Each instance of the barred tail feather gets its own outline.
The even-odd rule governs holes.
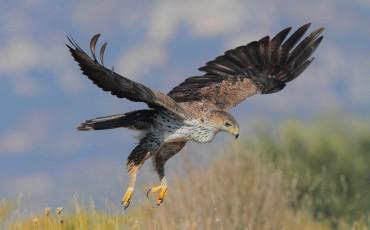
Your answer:
[[[123,127],[127,122],[126,115],[124,114],[120,114],[118,115],[106,116],[88,120],[80,124],[80,126],[76,128],[81,131],[96,130],[112,129],[114,128]]]
[[[96,118],[87,120],[79,125],[76,129],[82,131],[95,130],[102,130],[118,128],[123,127],[136,130],[144,130],[148,129],[151,123],[151,119],[153,110],[138,110],[127,113],[123,114],[119,114],[101,117]]]

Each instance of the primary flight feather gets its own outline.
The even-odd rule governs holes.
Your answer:
[[[302,26],[287,38],[291,28],[287,28],[278,33],[273,37],[266,36],[260,39],[227,51],[222,55],[209,62],[198,70],[205,72],[200,76],[190,77],[174,88],[167,95],[118,74],[113,69],[109,69],[104,66],[104,54],[108,43],[104,43],[100,49],[99,61],[96,56],[96,44],[99,38],[100,34],[93,36],[90,43],[91,56],[81,49],[75,41],[70,37],[68,47],[73,57],[80,67],[82,71],[92,82],[105,91],[109,91],[113,95],[133,101],[146,103],[149,108],[126,113],[87,120],[78,127],[79,130],[99,130],[123,127],[140,131],[144,134],[139,143],[133,150],[129,156],[127,162],[130,179],[128,187],[122,199],[122,204],[126,210],[129,205],[133,194],[137,171],[147,158],[153,157],[153,161],[160,180],[160,185],[149,189],[147,195],[158,191],[157,206],[162,203],[167,190],[167,183],[165,178],[164,167],[165,162],[183,148],[188,140],[200,143],[206,143],[212,141],[215,135],[221,131],[227,132],[237,137],[239,136],[239,125],[235,118],[227,111],[249,97],[258,94],[268,94],[277,92],[283,89],[287,83],[300,75],[310,64],[313,60],[312,55],[322,40],[321,34],[324,28],[320,28],[303,38],[311,23]]]

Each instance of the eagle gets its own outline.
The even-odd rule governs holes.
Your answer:
[[[298,77],[313,61],[312,55],[323,39],[322,33],[325,28],[318,28],[304,38],[304,36],[312,23],[306,23],[288,37],[291,27],[286,28],[277,33],[274,37],[266,36],[260,39],[227,51],[198,69],[204,73],[202,75],[190,77],[185,80],[166,94],[123,76],[104,66],[104,55],[107,45],[106,41],[101,47],[97,59],[96,45],[101,34],[96,34],[91,38],[90,45],[91,56],[87,54],[75,41],[71,36],[67,36],[68,42],[67,46],[74,59],[79,65],[82,72],[95,84],[102,89],[119,98],[123,98],[136,102],[145,102],[149,108],[115,115],[100,117],[84,121],[77,129],[82,131],[93,130],[103,130],[123,127],[133,130],[142,131],[142,136],[138,144],[128,156],[127,163],[129,178],[128,188],[122,197],[122,205],[125,209],[129,206],[133,195],[137,172],[147,159],[152,158],[155,170],[160,178],[160,184],[149,189],[146,196],[152,193],[157,193],[156,203],[158,206],[163,202],[167,189],[164,166],[167,160],[176,154],[190,141],[201,143],[207,143],[212,141],[217,133],[226,132],[238,139],[239,133],[239,125],[237,121],[227,110],[237,105],[245,99],[257,94],[269,94],[277,92],[283,89],[287,83]]]

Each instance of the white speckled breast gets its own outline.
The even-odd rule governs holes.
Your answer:
[[[156,114],[154,118],[154,123],[151,132],[156,133],[154,134],[162,135],[162,139],[166,142],[172,142],[187,141],[191,140],[200,143],[206,143],[212,141],[214,137],[218,131],[216,128],[209,126],[203,124],[196,120],[188,121],[184,121],[173,115],[166,112]]]

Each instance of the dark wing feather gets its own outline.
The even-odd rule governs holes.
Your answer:
[[[186,112],[184,108],[168,96],[160,92],[155,91],[144,85],[124,77],[105,67],[103,64],[104,53],[106,48],[107,43],[103,44],[100,50],[100,64],[96,57],[96,44],[99,38],[100,34],[97,35],[93,36],[90,43],[90,49],[92,54],[92,58],[84,52],[71,37],[68,37],[70,44],[66,44],[71,54],[80,67],[83,73],[99,87],[105,91],[108,91],[119,98],[126,98],[132,101],[146,103],[150,107],[159,107],[170,111],[184,118]]]
[[[201,76],[190,77],[173,89],[168,95],[178,102],[193,101],[204,101],[212,103],[216,105],[221,109],[226,110],[236,105],[248,97],[258,93],[267,94],[277,92],[284,88],[286,83],[294,79],[304,71],[313,60],[311,56],[321,42],[323,37],[320,35],[324,29],[320,28],[316,30],[299,42],[309,28],[310,23],[304,25],[287,38],[287,36],[291,28],[289,27],[281,31],[271,39],[268,35],[257,41],[250,42],[249,44],[226,51],[224,55],[218,57],[199,69],[206,74]]]

